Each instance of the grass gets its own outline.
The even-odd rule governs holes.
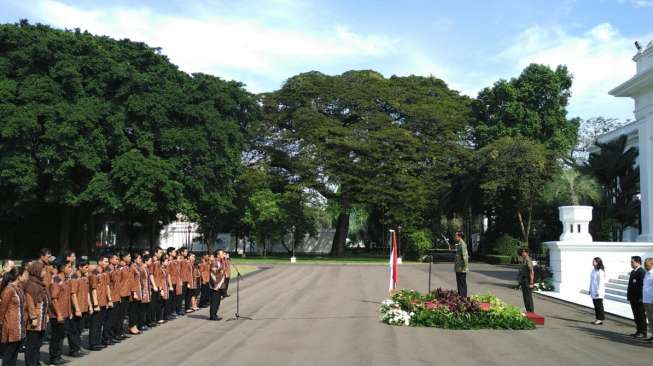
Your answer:
[[[297,264],[331,264],[336,265],[340,264],[359,265],[387,265],[389,260],[387,257],[364,257],[360,256],[342,257],[339,258],[335,257],[307,256],[305,257],[297,257]],[[261,257],[257,256],[247,257],[242,257],[232,256],[231,259],[236,264],[251,264],[255,265],[278,264],[290,264],[289,256],[273,256]],[[406,264],[408,261],[404,261]]]
[[[251,273],[259,269],[258,267],[250,265],[238,265],[238,269],[243,276],[249,273]],[[231,277],[233,278],[232,281],[235,281],[235,277],[236,273],[235,268],[234,270],[232,265]]]

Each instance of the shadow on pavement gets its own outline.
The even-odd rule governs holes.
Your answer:
[[[595,338],[607,340],[614,342],[640,347],[645,347],[650,348],[653,346],[646,341],[639,340],[631,337],[625,334],[597,328],[581,326],[577,326],[573,327]]]

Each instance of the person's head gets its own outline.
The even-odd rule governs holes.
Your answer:
[[[139,265],[143,263],[143,259],[142,255],[136,252],[131,256],[133,259],[134,263],[138,264]]]
[[[196,259],[196,255],[192,253],[190,255],[189,253],[188,259],[192,262],[190,263],[194,263]]]
[[[184,257],[184,258],[188,256],[188,249],[186,248],[182,248],[178,251],[180,256]]]
[[[219,259],[223,259],[224,257],[224,253],[226,253],[222,250],[218,250],[217,254],[217,258]]]
[[[635,269],[642,265],[642,260],[640,256],[632,256],[631,259],[631,268]]]
[[[166,251],[169,256],[173,258],[176,257],[177,253],[176,249],[173,247],[168,247]]]
[[[98,267],[102,269],[103,271],[109,264],[109,258],[105,255],[100,255],[98,259]]]
[[[8,259],[3,261],[2,269],[0,272],[1,273],[5,273],[9,271],[13,268],[15,267],[15,262],[12,260],[11,260]]]
[[[142,257],[142,262],[148,265],[152,263],[152,256],[149,254],[143,254]]]
[[[87,276],[89,271],[89,262],[86,260],[82,259],[77,263],[77,267],[80,272],[82,276]]]
[[[464,240],[465,235],[464,234],[462,231],[459,230],[455,232],[454,236],[454,240],[457,241]]]
[[[75,252],[68,250],[64,253],[67,262],[71,264],[74,264],[76,260],[76,256]]]
[[[163,249],[159,247],[155,248],[153,253],[155,258],[159,259],[163,253]]]
[[[114,266],[118,265],[120,261],[119,256],[116,254],[112,254],[109,259],[109,263]]]
[[[29,278],[29,273],[27,269],[27,267],[23,266],[19,267],[17,267],[18,269],[18,282],[22,284],[23,283],[27,282],[27,281]]]
[[[529,257],[529,252],[527,248],[521,248],[518,250],[518,254],[521,258],[525,258],[524,259]]]
[[[646,270],[649,271],[652,269],[653,269],[653,258],[649,258],[651,257],[645,259],[644,264]]]
[[[59,275],[65,276],[69,276],[72,272],[72,269],[71,264],[63,261],[56,263],[56,268]]]
[[[27,269],[29,276],[39,280],[43,279],[46,273],[46,268],[42,261],[38,260],[39,261],[33,261],[28,264]]]
[[[601,258],[599,257],[595,257],[593,260],[593,267],[598,270],[605,270],[604,265]]]
[[[18,282],[19,275],[19,271],[17,267],[14,267],[2,275],[2,280],[0,283],[0,294],[9,284]]]
[[[39,253],[39,257],[42,262],[47,265],[50,263],[51,251],[49,248],[42,248]]]
[[[170,256],[166,253],[161,255],[160,261],[163,266],[167,266],[168,265]]]
[[[130,253],[126,252],[122,252],[120,255],[120,262],[127,264],[131,263],[131,257]]]

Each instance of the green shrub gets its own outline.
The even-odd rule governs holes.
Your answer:
[[[381,314],[380,319],[387,324],[396,325],[425,326],[452,329],[535,329],[534,324],[516,307],[506,304],[495,296],[489,295],[477,295],[470,298],[462,297],[452,290],[438,289],[430,294],[424,295],[412,290],[402,290],[396,293],[389,299],[384,300],[379,310]],[[481,309],[481,303],[490,303],[489,309]]]
[[[404,258],[411,260],[416,260],[421,259],[428,254],[428,250],[432,248],[432,241],[429,232],[426,230],[416,230],[411,232],[406,235],[406,247],[404,253]]]
[[[490,264],[511,264],[512,262],[512,257],[510,256],[498,255],[485,255],[483,258],[485,262],[489,263]]]

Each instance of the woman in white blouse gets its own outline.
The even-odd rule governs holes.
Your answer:
[[[606,281],[605,276],[605,269],[601,258],[597,257],[593,259],[593,266],[594,268],[591,273],[590,282],[589,293],[593,301],[595,311],[596,319],[593,324],[598,325],[602,325],[605,318],[603,303],[603,299],[605,295],[605,285]]]
[[[646,273],[643,282],[643,302],[646,314],[648,321],[649,330],[652,335],[648,340],[649,342],[653,343],[653,258],[647,258],[644,262]]]

